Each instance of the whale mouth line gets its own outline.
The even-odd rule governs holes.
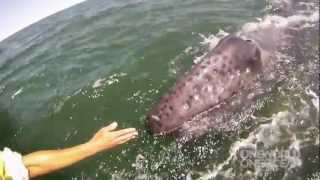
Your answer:
[[[165,131],[164,132],[156,133],[152,134],[155,136],[161,136],[168,135],[174,132],[175,132],[182,127],[185,123],[189,123],[189,122],[197,120],[199,118],[205,114],[219,108],[226,103],[225,102],[224,100],[223,102],[221,102],[202,111],[198,113],[197,113],[184,121],[179,125],[175,126],[175,127]]]

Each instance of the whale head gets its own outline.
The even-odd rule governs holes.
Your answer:
[[[238,93],[239,89],[249,86],[249,81],[258,74],[261,68],[261,52],[256,44],[249,40],[244,40],[235,36],[228,36],[219,41],[216,47],[205,56],[201,63],[194,65],[191,70],[184,75],[161,99],[159,103],[155,104],[147,116],[147,123],[153,135],[160,135],[172,133],[180,128],[184,122],[190,121],[196,116],[217,106],[224,101]]]

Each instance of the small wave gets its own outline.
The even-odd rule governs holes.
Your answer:
[[[14,93],[11,97],[11,99],[15,99],[15,97],[22,93],[24,88],[23,87],[21,88]]]

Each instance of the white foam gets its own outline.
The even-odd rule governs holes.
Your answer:
[[[290,27],[294,27],[298,26],[303,27],[307,24],[311,23],[315,23],[319,21],[319,11],[317,10],[310,15],[299,14],[290,16],[288,17],[284,17],[276,15],[268,15],[263,18],[259,18],[257,22],[251,22],[247,23],[242,26],[242,32],[252,32],[257,31],[261,29],[265,29],[271,27],[277,28],[278,29]]]
[[[98,88],[106,85],[110,85],[116,83],[120,82],[119,81],[119,79],[117,78],[125,76],[128,74],[124,73],[116,73],[112,75],[107,78],[100,78],[95,81],[92,86],[92,88]]]
[[[23,87],[21,88],[14,93],[11,97],[11,99],[13,99],[17,96],[23,92]]]
[[[184,54],[185,52],[187,54],[189,53],[194,49],[190,46],[189,46],[184,50]]]
[[[207,54],[207,52],[202,55],[194,58],[196,59],[193,60],[194,65],[195,64],[197,64],[202,61],[202,60]]]
[[[198,35],[203,39],[202,42],[199,43],[202,45],[209,45],[209,50],[211,50],[217,45],[220,40],[230,34],[224,31],[225,30],[220,29],[217,34],[213,35],[215,34],[211,34],[208,36],[206,36],[200,33]]]
[[[315,92],[310,89],[308,89],[307,91],[306,89],[306,94],[310,95],[312,97],[312,101],[311,99],[313,106],[314,104],[314,108],[315,106],[319,114],[319,98]]]
[[[104,83],[106,79],[105,78],[101,78],[97,80],[96,80],[92,86],[92,88],[97,88],[103,86],[103,82]]]
[[[263,148],[262,150],[266,150],[266,153],[272,153],[285,151],[280,149],[272,149],[272,151],[267,148],[273,147],[277,144],[287,140],[282,139],[283,132],[280,127],[285,124],[289,124],[288,120],[290,119],[290,113],[287,111],[274,114],[270,119],[271,123],[263,124],[258,127],[255,131],[251,132],[247,138],[239,140],[233,143],[229,151],[229,157],[223,162],[213,168],[213,169],[206,173],[202,173],[201,179],[212,179],[216,178],[218,174],[224,174],[228,176],[232,176],[226,167],[233,162],[233,160],[237,159],[237,155],[241,149],[252,149],[256,156],[260,154],[261,150],[257,149],[256,142],[263,142],[266,149]],[[280,157],[285,158],[289,163],[290,161],[288,169],[290,169],[301,166],[302,162],[299,156],[300,150],[300,141],[294,136],[289,140],[290,144],[287,148],[286,152],[293,149],[298,152],[298,156],[290,156],[284,153],[283,154],[285,155]],[[253,175],[256,177],[258,177],[264,169],[266,164],[254,163],[255,171]],[[271,171],[278,168],[276,163],[269,163],[267,167]],[[269,131],[272,130],[272,133],[268,133],[266,136],[266,131]],[[259,159],[259,157],[255,157]]]

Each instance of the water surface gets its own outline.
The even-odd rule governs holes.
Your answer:
[[[178,144],[171,137],[154,139],[149,133],[145,125],[145,115],[153,104],[160,98],[183,72],[190,68],[194,60],[206,52],[206,37],[211,37],[219,32],[235,33],[244,24],[272,13],[266,9],[268,2],[255,0],[180,0],[174,1],[168,0],[158,1],[144,0],[116,1],[90,0],[49,17],[0,42],[0,148],[6,146],[23,153],[29,153],[40,149],[61,148],[84,142],[99,128],[116,120],[120,127],[136,127],[140,132],[139,138],[129,144],[86,160],[74,166],[37,179],[107,179],[112,178],[135,179],[153,179],[157,177],[177,179],[190,178],[209,179],[215,177],[219,179],[264,179],[316,178],[320,176],[319,168],[319,99],[317,94],[318,82],[318,29],[311,25],[299,39],[301,49],[305,50],[300,56],[285,57],[289,60],[293,59],[284,85],[272,91],[266,100],[261,100],[261,108],[254,113],[256,119],[240,126],[236,134],[217,134],[213,132],[184,145]],[[265,152],[273,152],[277,149],[296,149],[300,155],[294,157],[287,167],[278,166],[272,171],[263,169],[258,163],[254,169],[241,170],[235,151],[254,145],[256,141],[269,145]]]

